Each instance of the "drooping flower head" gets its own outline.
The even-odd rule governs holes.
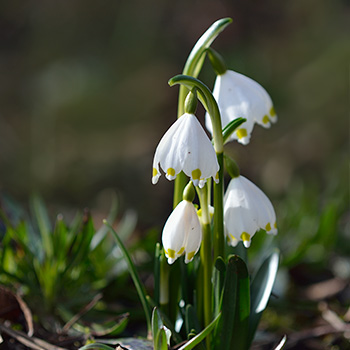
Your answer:
[[[239,175],[231,180],[225,194],[224,201],[224,214],[225,234],[230,245],[236,246],[241,240],[246,248],[250,247],[251,239],[258,230],[263,229],[269,234],[277,235],[276,217],[274,209],[268,197],[252,182],[243,176]]]
[[[208,55],[218,75],[214,84],[213,95],[217,102],[221,115],[223,128],[229,123],[235,119],[241,117],[247,120],[230,136],[230,140],[236,140],[245,145],[249,143],[251,134],[255,123],[267,128],[271,127],[271,123],[277,122],[277,117],[270,97],[264,88],[258,83],[252,79],[239,73],[227,69],[220,55],[213,50],[209,50]],[[206,114],[206,125],[209,131],[213,131],[210,117]]]
[[[169,217],[164,227],[162,235],[162,241],[165,253],[169,264],[171,264],[180,256],[185,255],[185,263],[190,262],[199,249],[202,238],[202,232],[200,222],[195,208],[192,202],[184,200],[178,204]]]
[[[159,165],[164,170],[167,180],[174,180],[178,174],[182,171],[192,180],[194,185],[203,187],[208,178],[213,177],[214,181],[218,182],[217,175],[219,170],[219,166],[215,152],[212,144],[201,125],[194,114],[189,113],[185,113],[170,127],[163,137],[158,145],[154,156],[153,165],[153,170],[152,183],[156,184],[161,175]]]

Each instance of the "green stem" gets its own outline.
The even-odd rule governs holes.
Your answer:
[[[224,190],[223,175],[224,164],[223,157],[223,153],[217,153],[217,157],[220,168],[219,173],[219,182],[214,184],[213,198],[214,200],[214,245],[214,262],[220,255],[224,260],[225,256],[224,228],[223,219],[223,194]]]
[[[127,263],[129,272],[131,276],[135,286],[142,305],[144,310],[147,326],[148,336],[152,333],[151,322],[151,314],[149,304],[146,297],[146,292],[144,287],[140,279],[131,257],[128,252],[120,238],[114,229],[107,221],[108,220],[103,220],[104,224],[108,227],[116,240],[126,262]]]
[[[184,67],[182,74],[184,75],[196,77],[198,76],[204,62],[206,49],[207,49],[221,32],[232,22],[232,18],[223,18],[213,23],[207,30],[200,38],[194,46],[192,50],[189,55]],[[188,180],[185,174],[181,173],[175,178],[174,191],[174,200],[173,205],[175,209],[178,203],[182,200],[182,193],[185,186]],[[179,92],[178,107],[178,118],[184,114],[184,103],[189,89],[185,86],[180,86]]]
[[[208,326],[212,320],[212,304],[211,293],[212,289],[211,280],[213,264],[212,261],[212,249],[211,238],[210,215],[208,205],[208,185],[201,189],[197,189],[198,194],[201,206],[202,216],[201,214],[202,236],[202,241],[200,255],[201,253],[201,259],[203,270],[203,284],[202,286],[203,294],[204,327]],[[207,348],[210,349],[210,338],[208,335],[207,340]]]
[[[169,79],[169,85],[172,86],[176,84],[180,84],[187,87],[189,89],[197,88],[197,96],[210,116],[213,128],[213,136],[214,148],[216,152],[218,161],[220,167],[219,174],[219,180],[218,184],[214,184],[214,257],[215,261],[218,256],[222,256],[224,259],[224,236],[223,213],[223,171],[224,167],[223,160],[223,153],[224,149],[223,144],[223,140],[221,118],[218,106],[211,92],[207,86],[197,79],[187,76],[179,75]]]

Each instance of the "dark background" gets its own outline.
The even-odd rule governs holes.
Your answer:
[[[313,186],[314,201],[321,206],[325,201],[334,200],[342,193],[348,193],[349,124],[347,119],[349,46],[349,3],[345,1],[306,0],[284,1],[277,0],[197,1],[125,1],[59,1],[3,1],[0,6],[0,190],[25,204],[33,192],[39,192],[45,200],[56,208],[64,207],[81,208],[101,205],[107,207],[106,190],[115,189],[123,196],[125,208],[133,208],[138,212],[140,225],[147,227],[163,223],[171,209],[172,186],[163,176],[155,187],[151,183],[152,160],[154,151],[162,135],[176,118],[178,88],[167,86],[168,79],[181,72],[188,54],[198,38],[216,19],[232,16],[233,22],[212,44],[224,57],[229,67],[253,78],[269,90],[280,121],[268,131],[256,125],[249,147],[234,143],[228,145],[228,152],[238,160],[242,173],[259,185],[269,195],[281,216],[280,203],[294,196],[295,187],[299,192]],[[208,86],[213,87],[214,75],[207,61],[200,77]],[[197,116],[204,118],[200,110]]]

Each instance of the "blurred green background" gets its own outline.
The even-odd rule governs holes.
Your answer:
[[[277,0],[193,1],[110,1],[7,1],[0,4],[0,186],[2,192],[24,202],[36,190],[45,200],[59,207],[75,207],[94,206],[104,200],[104,190],[112,188],[122,193],[126,207],[137,209],[140,226],[162,225],[171,210],[172,185],[162,177],[156,187],[151,184],[151,170],[153,153],[162,135],[176,118],[178,87],[171,88],[166,84],[169,78],[181,72],[187,56],[197,39],[216,20],[223,17],[232,17],[234,21],[212,44],[225,58],[229,67],[253,78],[263,85],[272,96],[280,121],[269,130],[255,127],[250,145],[245,147],[233,142],[226,149],[238,159],[242,173],[259,185],[272,198],[280,217],[292,217],[298,213],[300,197],[311,196],[311,209],[316,218],[325,203],[331,202],[342,211],[348,207],[348,179],[349,127],[347,119],[349,46],[349,2],[343,1],[309,0],[281,1]],[[213,87],[214,76],[207,61],[200,77],[208,86]],[[295,204],[286,206],[286,198]],[[203,110],[197,114],[203,119]],[[341,215],[343,222],[349,217]]]

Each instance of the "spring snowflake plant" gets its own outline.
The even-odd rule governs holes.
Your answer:
[[[244,145],[248,145],[255,122],[267,128],[277,120],[270,96],[260,84],[241,74],[228,70],[219,54],[210,47],[213,41],[231,22],[231,18],[224,18],[214,23],[202,36],[191,51],[182,74],[169,79],[169,86],[179,85],[178,118],[160,140],[154,155],[152,182],[156,185],[163,171],[167,180],[174,180],[174,208],[165,224],[162,235],[163,248],[157,243],[155,257],[155,285],[153,298],[147,297],[129,256],[115,232],[115,236],[125,255],[145,312],[149,334],[153,341],[154,349],[167,349],[169,345],[183,343],[178,349],[191,349],[195,347],[210,350],[244,350],[250,347],[263,311],[267,305],[278,269],[279,253],[276,249],[270,250],[253,276],[249,275],[244,255],[228,255],[229,246],[241,246],[240,252],[254,244],[253,236],[263,230],[268,234],[277,235],[276,217],[273,205],[265,194],[252,182],[239,173],[239,169],[235,161],[224,154],[224,144],[235,139]],[[217,75],[213,93],[197,78],[207,55]],[[198,99],[206,110],[206,125],[213,138],[208,137],[195,115]],[[224,188],[224,168],[231,178],[225,193]],[[282,349],[285,337],[276,348]],[[193,203],[197,194],[199,205]]]

